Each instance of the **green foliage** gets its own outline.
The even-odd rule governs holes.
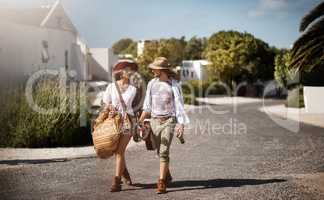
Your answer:
[[[137,43],[131,39],[129,38],[123,38],[125,39],[120,39],[120,40],[113,44],[112,48],[115,54],[130,54],[134,56],[135,58],[137,55]]]
[[[321,3],[304,16],[301,22],[300,27],[300,31],[304,33],[295,42],[292,49],[292,60],[289,68],[293,68],[301,72],[310,72],[316,68],[323,68],[324,66],[324,16],[324,2]]]
[[[185,51],[184,58],[187,60],[198,60],[203,58],[203,53],[206,47],[207,43],[207,39],[205,38],[198,38],[195,36],[188,41],[186,47],[185,46]]]
[[[89,144],[91,140],[89,129],[80,127],[80,111],[81,107],[80,102],[80,94],[75,94],[71,91],[67,91],[67,95],[62,98],[60,94],[61,89],[66,89],[60,87],[57,80],[42,80],[37,83],[34,88],[33,94],[28,94],[33,96],[34,101],[40,108],[51,109],[57,108],[61,105],[60,110],[51,112],[51,114],[42,114],[33,110],[27,102],[23,87],[7,91],[1,91],[2,101],[1,101],[0,130],[0,146],[21,147],[28,147],[32,148],[45,147],[68,146],[75,145]],[[87,115],[86,116],[87,124],[89,119]]]
[[[288,91],[288,93],[286,105],[287,107],[300,108],[304,107],[304,101],[303,92],[303,88],[302,86],[298,86]]]
[[[245,79],[255,79],[268,80],[273,78],[274,67],[273,64],[275,55],[271,48],[264,42],[256,38],[252,35],[248,33],[242,33],[235,31],[222,31],[212,35],[209,39],[205,54],[208,60],[212,63],[208,68],[211,79],[219,79],[229,84],[233,81],[241,81]]]
[[[288,87],[288,83],[292,81],[293,77],[293,72],[289,70],[290,60],[291,60],[290,53],[289,51],[285,50],[282,51],[282,52],[278,54],[275,58],[275,70],[274,75],[276,80],[280,85],[281,87],[286,88]]]
[[[226,89],[221,85],[216,82],[213,84],[209,81],[204,81],[192,80],[184,83],[182,83],[182,90],[184,94],[188,95],[192,95],[196,97],[204,97],[208,95],[213,95],[226,94]]]
[[[162,39],[158,41],[152,41],[146,44],[144,50],[143,55],[142,55],[138,58],[138,62],[140,67],[140,72],[143,76],[146,81],[149,81],[152,77],[153,79],[151,71],[148,67],[149,64],[153,62],[156,57],[158,57],[162,56],[168,58],[169,61],[173,67],[177,67],[176,66],[181,64],[181,63],[184,58],[184,51],[186,44],[186,43],[183,36],[182,38],[178,39],[174,38],[166,39]]]
[[[158,53],[159,55],[157,56],[162,56],[168,58],[168,59],[172,66],[174,66],[181,65],[183,60],[184,60],[184,51],[186,46],[186,42],[183,36],[182,38],[178,39],[174,38],[166,39],[161,39],[159,43]]]
[[[183,94],[184,103],[190,105],[197,105],[200,103],[195,99],[197,98],[193,95],[185,94],[184,96]]]
[[[159,54],[158,50],[159,44],[157,41],[153,41],[145,45],[144,51],[142,55],[138,58],[139,69],[140,73],[143,77],[146,82],[153,78],[153,75],[148,67],[148,65],[154,61],[154,60]]]

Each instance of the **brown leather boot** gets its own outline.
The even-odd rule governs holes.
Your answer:
[[[123,184],[124,183],[128,185],[132,185],[132,181],[130,177],[130,175],[127,169],[126,167],[122,175],[123,180]]]
[[[162,179],[159,179],[157,185],[157,192],[155,193],[159,194],[163,194],[166,193],[166,181]]]
[[[117,192],[121,191],[121,177],[119,177],[115,176],[113,179],[110,191],[113,192]]]

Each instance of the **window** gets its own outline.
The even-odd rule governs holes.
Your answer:
[[[69,53],[67,49],[65,52],[65,69],[68,70],[69,64],[68,65],[69,61],[68,58],[69,54],[68,56]]]
[[[189,68],[191,65],[191,63],[189,62],[183,62],[183,67],[185,68]]]
[[[48,49],[48,42],[44,40],[42,42],[42,50],[41,55],[42,63],[46,64],[47,63],[48,63],[50,59]]]

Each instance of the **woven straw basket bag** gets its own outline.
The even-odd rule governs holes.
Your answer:
[[[92,137],[95,150],[98,157],[104,159],[111,157],[114,153],[118,147],[120,137],[121,133],[121,128],[122,120],[120,114],[118,114],[114,117],[112,118],[108,117],[108,113],[104,112],[97,118],[93,133],[92,132]]]

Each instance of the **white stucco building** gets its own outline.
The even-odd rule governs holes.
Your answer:
[[[77,79],[86,81],[89,77],[88,70],[88,50],[87,46],[80,38],[78,32],[66,13],[62,5],[58,1],[52,6],[48,6],[37,8],[24,9],[8,8],[0,8],[0,64],[1,72],[0,79],[12,81],[21,78],[25,78],[29,76],[39,69],[50,69],[63,67],[69,70],[73,70],[77,72]]]
[[[112,69],[114,65],[118,60],[118,56],[114,54],[113,55],[113,50],[108,48],[91,48],[90,50],[89,65],[89,78],[92,80],[109,81],[113,81],[111,80],[112,74]]]
[[[184,60],[182,63],[182,65],[180,71],[180,75],[181,81],[196,80],[203,80],[207,78],[207,70],[206,68],[208,64],[209,64],[207,60]]]

